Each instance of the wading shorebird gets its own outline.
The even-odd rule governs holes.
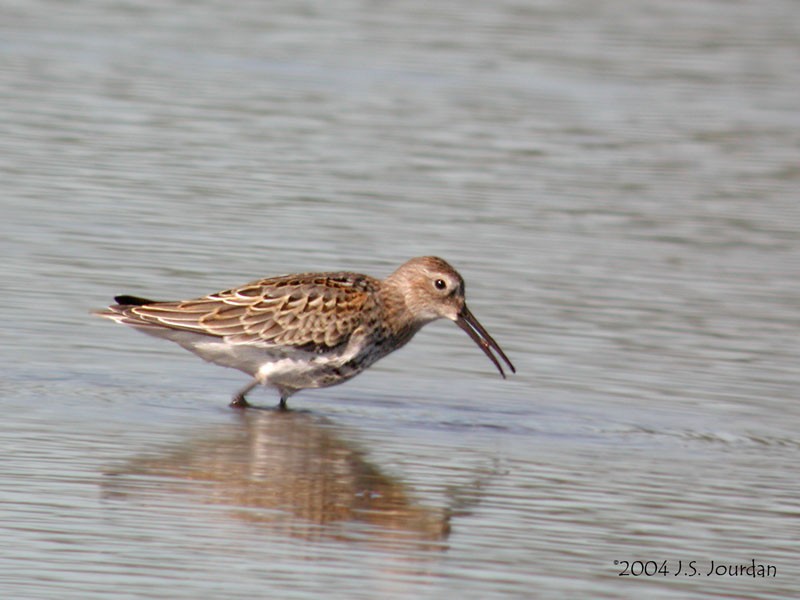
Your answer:
[[[505,379],[505,374],[495,352],[514,373],[516,369],[500,347],[472,314],[466,305],[464,279],[445,261],[436,257],[412,258],[383,280],[350,272],[303,273],[262,279],[231,289],[190,300],[161,302],[128,295],[115,296],[116,304],[94,313],[151,335],[173,341],[207,361],[240,370],[252,376],[253,380],[235,394],[230,404],[234,407],[247,407],[246,394],[260,384],[276,388],[280,395],[280,408],[286,408],[287,399],[299,390],[332,386],[351,379],[383,357],[403,346],[425,325],[440,318],[450,319],[465,330],[491,360]]]

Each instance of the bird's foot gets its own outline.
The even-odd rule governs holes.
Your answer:
[[[251,406],[247,401],[243,394],[238,394],[234,396],[229,405],[230,407],[239,409],[243,409],[247,408]]]

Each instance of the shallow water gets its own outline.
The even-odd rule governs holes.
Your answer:
[[[799,539],[800,256],[798,23],[794,2],[771,0],[759,3],[647,2],[312,4],[239,2],[127,4],[22,2],[0,7],[0,251],[4,289],[0,445],[0,589],[8,598],[288,598],[591,597],[595,598],[790,597],[800,595]],[[446,322],[430,325],[410,345],[344,386],[297,394],[288,413],[229,410],[226,401],[245,382],[241,374],[205,364],[178,348],[87,316],[121,292],[172,299],[200,295],[268,275],[303,270],[353,269],[382,277],[410,256],[441,254],[463,272],[472,310],[513,359],[519,372],[503,381],[465,334]],[[715,566],[753,561],[776,568],[774,578],[706,574]],[[624,562],[639,561],[669,574],[620,576]],[[251,400],[269,409],[278,398],[261,390]]]

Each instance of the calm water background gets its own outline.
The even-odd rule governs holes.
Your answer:
[[[800,593],[800,280],[800,110],[800,18],[794,1],[334,2],[81,2],[9,1],[0,6],[0,243],[3,299],[0,357],[0,590],[4,598],[604,598],[797,597]],[[169,299],[196,296],[275,273],[346,268],[383,276],[407,258],[421,253],[445,256],[464,273],[473,310],[513,358],[519,373],[503,382],[480,351],[451,323],[430,325],[412,344],[346,386],[296,395],[293,414],[230,411],[225,405],[245,376],[203,363],[180,349],[87,316],[120,291]],[[773,579],[706,575],[711,563],[737,564],[753,560],[778,568]],[[669,576],[618,577],[622,560],[668,561]],[[276,396],[261,390],[252,400],[271,407]],[[687,561],[697,561],[698,576],[688,577]]]

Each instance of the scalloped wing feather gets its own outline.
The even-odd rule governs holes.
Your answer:
[[[364,321],[365,313],[375,312],[377,306],[375,295],[380,283],[371,277],[346,273],[286,276],[260,280],[243,286],[196,299],[176,302],[161,302],[139,306],[117,306],[109,308],[124,324],[185,330],[226,339],[234,343],[262,344],[266,346],[323,347],[331,348],[346,342],[350,336]]]

